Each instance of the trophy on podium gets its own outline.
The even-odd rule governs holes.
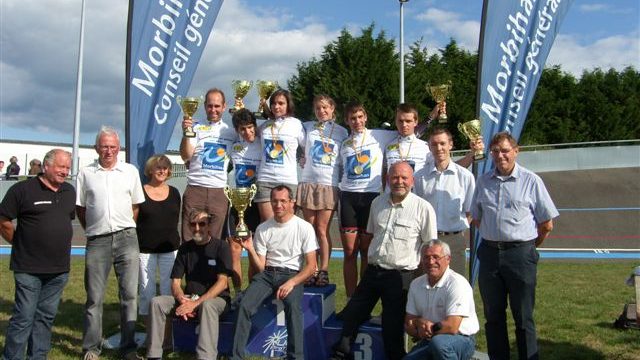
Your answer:
[[[245,108],[243,101],[243,99],[248,93],[253,84],[253,81],[243,80],[232,80],[232,86],[234,90],[234,98],[235,100],[233,108],[229,109],[229,113],[233,113],[241,109]]]
[[[253,114],[258,118],[264,118],[265,107],[266,101],[276,89],[280,88],[279,87],[278,83],[275,81],[258,80],[256,84],[259,96],[259,104],[258,111]]]
[[[470,140],[475,142],[482,134],[481,125],[481,120],[476,119],[463,123],[458,123],[458,129],[464,136]],[[485,158],[484,152],[481,150],[476,150],[474,154],[474,161],[479,161]]]
[[[449,83],[438,85],[427,85],[427,91],[438,104],[442,103],[446,100],[448,96],[451,91],[452,86],[451,82],[447,82]],[[446,114],[446,110],[442,110],[438,118],[440,124],[446,123],[448,119]]]
[[[257,188],[255,184],[252,184],[251,187],[244,187],[232,188],[226,185],[224,189],[224,192],[230,203],[236,210],[238,214],[238,223],[235,229],[235,237],[245,238],[249,236],[250,232],[244,220],[244,213],[251,204],[252,200],[257,192]]]
[[[204,96],[196,97],[187,97],[177,96],[176,100],[181,107],[184,114],[191,119],[196,112],[198,108],[200,103],[204,101]],[[183,130],[184,137],[194,138],[196,134],[193,130],[193,126],[189,126]]]

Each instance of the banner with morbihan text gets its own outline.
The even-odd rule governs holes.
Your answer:
[[[486,145],[497,132],[508,131],[517,139],[519,138],[547,58],[561,24],[573,0],[484,0],[479,51],[479,72],[477,113],[482,125],[482,134]],[[489,155],[486,161],[478,163],[478,175],[492,171],[493,165]],[[472,251],[473,280],[477,270],[475,252]],[[476,235],[475,241],[476,249],[480,239]]]
[[[189,89],[199,61],[224,0],[169,0],[161,1],[139,0],[130,0],[127,38],[126,97],[126,129],[127,161],[137,166],[142,175],[145,162],[153,154],[165,152],[181,110],[176,100],[177,96],[186,96]]]

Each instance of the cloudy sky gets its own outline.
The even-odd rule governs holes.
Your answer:
[[[214,85],[232,94],[230,83],[234,79],[274,79],[285,85],[298,63],[319,55],[326,44],[336,38],[342,28],[346,28],[355,33],[373,22],[391,38],[397,39],[399,32],[399,2],[395,0],[226,0],[223,4],[191,87],[191,93],[201,93]],[[0,140],[22,140],[72,142],[81,4],[81,0],[1,0],[0,5]],[[640,6],[638,0],[575,0],[562,26],[546,65],[560,64],[562,69],[579,77],[583,70],[614,68],[620,70],[630,65],[640,70]],[[105,124],[124,130],[124,90],[126,27],[128,2],[124,0],[86,0],[86,19],[83,88],[81,107],[81,144],[90,144],[99,126]],[[405,4],[405,46],[420,38],[434,52],[454,38],[463,47],[471,51],[477,51],[482,0],[412,0]],[[248,108],[255,108],[257,101],[254,90],[246,99]],[[169,148],[177,148],[179,133],[177,128]]]

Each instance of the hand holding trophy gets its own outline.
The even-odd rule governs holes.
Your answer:
[[[463,123],[458,123],[458,130],[467,138],[473,142],[477,141],[481,137],[482,133],[481,126],[481,120],[476,119]],[[480,149],[475,151],[474,156],[474,161],[479,161],[485,159],[484,151]]]
[[[245,107],[243,102],[243,98],[247,95],[253,84],[253,81],[243,80],[232,80],[232,86],[234,90],[234,97],[235,101],[234,103],[234,107],[229,110],[230,113],[233,113]]]
[[[445,102],[452,89],[452,85],[450,81],[449,83],[434,86],[427,84],[427,91],[438,104],[441,104]],[[439,123],[442,124],[447,122],[448,118],[446,112],[446,107],[440,106],[442,109],[439,116]]]
[[[251,202],[257,191],[256,185],[252,183],[251,187],[246,187],[232,188],[227,185],[224,189],[224,192],[230,203],[236,210],[238,214],[238,223],[235,229],[235,236],[239,238],[244,238],[250,236],[250,231],[244,220],[244,213],[249,206],[251,206]]]
[[[275,81],[258,80],[256,85],[258,90],[259,98],[259,106],[258,111],[253,114],[258,118],[265,118],[264,114],[265,110],[266,101],[276,89],[280,88],[279,87],[278,83]]]
[[[193,115],[196,113],[200,103],[204,101],[204,96],[196,97],[187,97],[177,96],[176,100],[180,106],[185,116],[192,120]],[[186,137],[192,138],[196,136],[195,132],[193,130],[193,126],[191,125],[183,128],[183,136]]]

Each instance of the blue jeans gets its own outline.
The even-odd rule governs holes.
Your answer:
[[[510,359],[510,349],[507,326],[506,309],[509,304],[514,319],[516,340],[518,351],[518,358],[531,360],[538,359],[538,350],[535,324],[533,314],[534,310],[537,267],[539,256],[533,241],[517,246],[503,249],[491,247],[484,242],[480,246],[478,252],[478,258],[480,262],[479,277],[479,287],[484,306],[484,311],[486,322],[485,326],[488,354],[491,359],[504,360]]]
[[[282,284],[298,273],[294,271],[274,271],[266,270],[254,276],[241,301],[238,311],[238,316],[235,327],[232,358],[237,360],[245,358],[245,348],[249,338],[251,329],[251,318],[258,310],[263,301],[275,293]],[[304,359],[303,342],[303,327],[302,302],[304,290],[302,284],[294,287],[287,297],[282,300],[284,305],[287,334],[287,359]]]
[[[68,280],[68,273],[50,274],[34,274],[14,272],[15,284],[15,303],[12,316],[7,329],[3,359],[11,360],[18,359],[24,359],[26,346],[28,359],[46,359],[50,348],[51,330],[63,290]]]
[[[426,359],[431,360],[467,360],[471,358],[475,351],[475,338],[472,336],[441,334],[435,336],[430,340],[423,340],[416,344],[413,348],[404,358],[404,360],[422,360]]]
[[[85,288],[87,295],[87,300],[85,306],[85,316],[83,338],[83,351],[91,351],[97,354],[101,353],[102,333],[102,319],[104,295],[109,273],[113,264],[117,276],[120,304],[120,329],[121,333],[120,350],[123,354],[136,350],[135,335],[135,324],[137,317],[137,297],[139,266],[139,248],[135,228],[129,228],[109,235],[92,237],[87,240],[85,270]]]

